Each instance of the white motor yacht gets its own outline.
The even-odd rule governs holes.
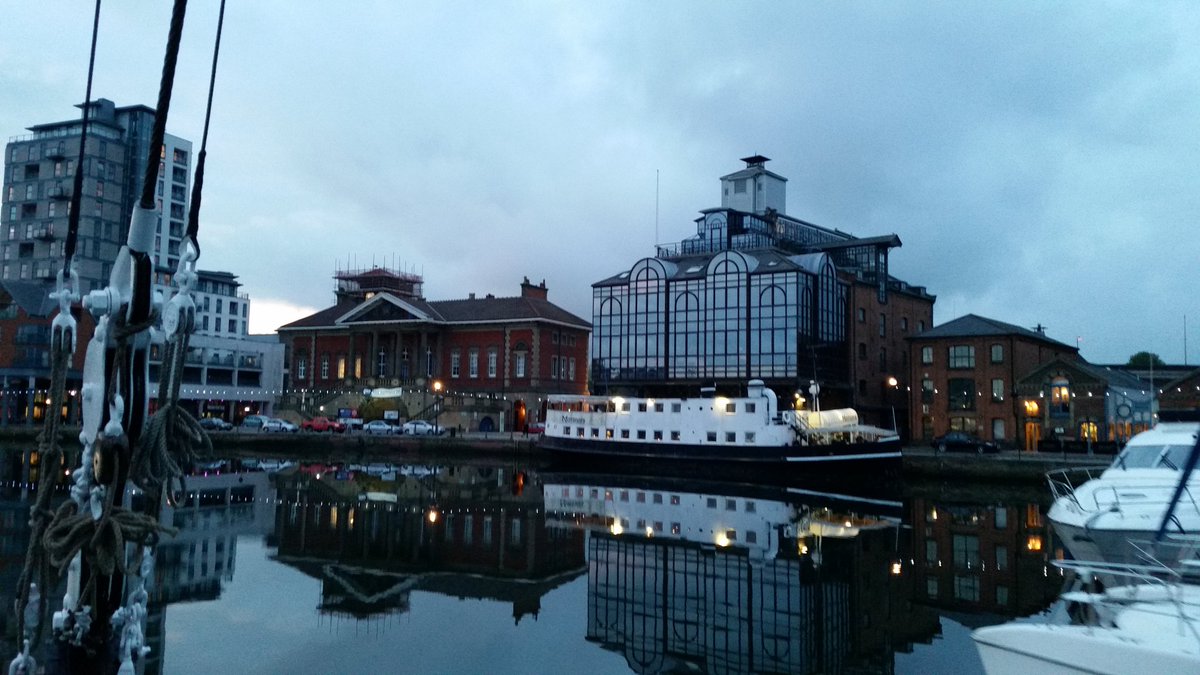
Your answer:
[[[1200,533],[1200,471],[1193,471],[1185,478],[1181,472],[1200,431],[1200,422],[1163,422],[1131,439],[1109,467],[1102,469],[1069,469],[1052,472],[1047,475],[1054,501],[1048,515],[1056,532],[1075,559],[1084,560],[1134,563],[1141,562],[1137,548],[1130,545],[1130,541],[1149,540],[1162,524],[1177,485],[1183,480],[1186,485],[1171,515],[1168,533]]]
[[[1017,621],[977,629],[972,635],[987,675],[1014,675],[1072,673],[1114,674],[1151,673],[1156,675],[1200,673],[1200,587],[1164,566],[1131,566],[1097,563],[1060,562],[1059,566],[1074,568],[1079,577],[1090,581],[1079,589],[1063,594],[1059,610],[1071,619],[1045,622]],[[1104,590],[1095,578],[1116,579],[1118,584]]]

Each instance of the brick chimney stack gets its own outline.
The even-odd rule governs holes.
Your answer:
[[[534,298],[543,300],[547,300],[548,292],[544,278],[538,286],[533,285],[526,276],[521,285],[521,297],[526,298]]]

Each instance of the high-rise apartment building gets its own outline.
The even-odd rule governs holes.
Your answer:
[[[3,186],[3,209],[0,213],[0,279],[52,280],[62,267],[74,177],[82,128],[82,118],[30,126],[29,134],[11,139],[6,147]],[[143,105],[118,107],[105,98],[90,103],[88,141],[83,156],[84,179],[79,204],[79,232],[74,261],[83,292],[105,286],[119,247],[125,242],[131,215],[141,196],[155,111]],[[167,134],[160,155],[156,190],[159,218],[155,243],[156,281],[161,281],[177,267],[190,196],[192,142]]]

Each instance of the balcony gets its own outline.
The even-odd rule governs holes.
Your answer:
[[[70,192],[67,188],[60,186],[55,186],[48,189],[48,193],[47,195],[50,199],[58,201],[70,200]]]
[[[45,158],[55,160],[64,159],[66,155],[64,144],[60,143],[56,144],[52,144],[45,149]]]
[[[32,238],[40,240],[51,241],[55,239],[55,234],[53,225],[46,225],[41,227],[35,228],[32,234]]]

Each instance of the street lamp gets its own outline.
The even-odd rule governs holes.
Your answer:
[[[435,395],[434,406],[435,404],[434,425],[434,434],[438,435],[440,431],[438,425],[441,409],[441,393],[443,386],[441,380],[435,380],[433,383],[433,388]]]
[[[892,376],[889,376],[886,381],[888,388],[888,400],[891,411],[893,426],[893,431],[899,434],[895,410],[895,401],[894,403],[895,392],[898,388],[899,383],[896,377]]]

